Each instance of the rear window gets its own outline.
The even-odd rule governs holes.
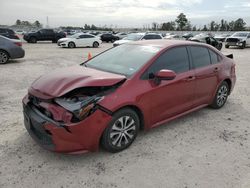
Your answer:
[[[211,50],[209,50],[210,58],[211,58],[211,62],[212,64],[216,64],[220,62],[220,58],[218,54],[217,54]]]
[[[204,47],[196,46],[191,46],[190,48],[192,56],[193,62],[195,68],[199,68],[207,66],[211,64],[210,59],[210,57],[208,49]]]

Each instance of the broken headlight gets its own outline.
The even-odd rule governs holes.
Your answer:
[[[75,96],[77,97],[65,98],[59,98],[55,99],[55,101],[56,103],[72,113],[76,119],[77,118],[78,120],[82,120],[84,119],[96,110],[96,103],[102,99],[104,97],[96,96],[89,96],[79,97]]]

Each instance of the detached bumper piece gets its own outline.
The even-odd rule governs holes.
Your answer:
[[[27,130],[31,137],[43,147],[46,149],[50,150],[54,150],[55,149],[55,145],[53,143],[52,136],[50,132],[46,130],[44,126],[47,122],[46,119],[43,118],[36,113],[30,106],[26,105],[27,106],[23,106],[24,119],[24,123]]]

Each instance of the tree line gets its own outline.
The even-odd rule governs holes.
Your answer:
[[[150,30],[157,31],[155,30],[170,31],[242,31],[247,30],[246,26],[246,22],[241,18],[239,18],[235,20],[229,21],[223,19],[222,18],[220,22],[212,21],[209,24],[205,25],[201,28],[197,28],[197,26],[191,24],[187,17],[184,13],[180,13],[174,21],[165,22],[160,24],[153,22],[151,27],[147,25],[142,26],[144,30]],[[62,26],[59,28],[68,29],[74,29],[78,28],[84,30],[100,30],[111,31],[113,30],[112,26],[108,27],[105,25],[101,27],[98,27],[93,24],[91,25],[85,24],[84,27]],[[20,26],[33,27],[42,28],[42,24],[37,20],[33,23],[32,23],[28,21],[22,21],[18,19],[16,21],[14,26]]]
[[[17,19],[14,25],[15,26],[20,26],[29,27],[33,27],[42,28],[42,24],[37,20],[36,21],[32,23],[28,21],[22,21],[19,19]]]
[[[242,31],[247,30],[246,26],[246,22],[241,18],[239,18],[235,20],[229,21],[222,19],[219,23],[215,21],[212,21],[208,24],[203,26],[203,28],[198,28],[194,25],[192,26],[190,21],[188,19],[184,13],[180,13],[177,17],[175,21],[165,22],[161,24],[159,24],[155,22],[152,23],[152,30],[156,30],[173,31]]]

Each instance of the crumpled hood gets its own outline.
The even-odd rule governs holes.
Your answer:
[[[29,89],[30,94],[43,99],[49,99],[62,96],[75,89],[84,87],[99,86],[111,86],[127,78],[122,75],[115,74],[94,69],[81,66],[75,66],[73,67],[69,67],[57,70],[50,73],[41,77],[34,81]]]

